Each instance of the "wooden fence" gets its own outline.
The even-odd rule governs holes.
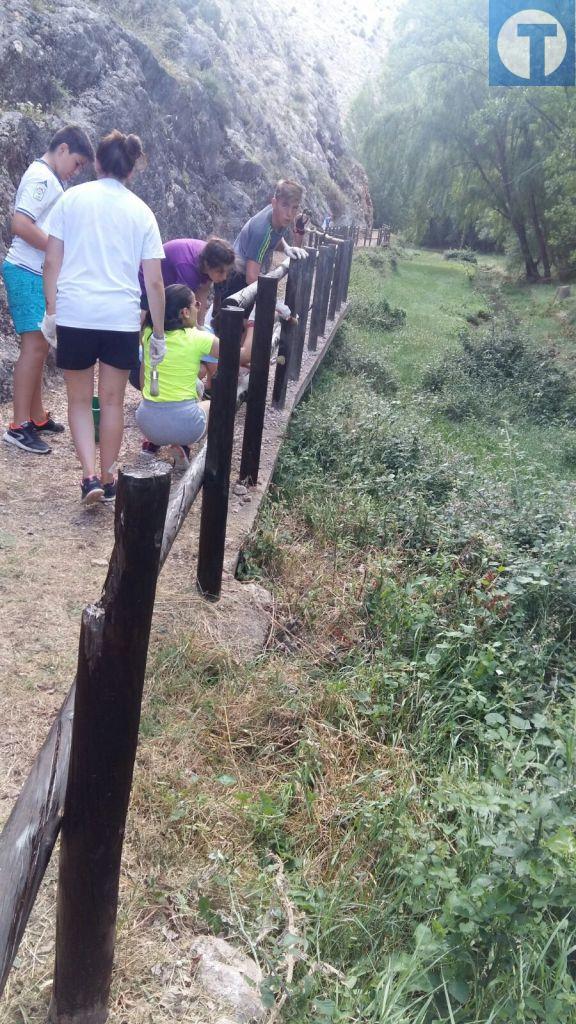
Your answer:
[[[219,368],[213,383],[207,442],[172,491],[169,465],[158,461],[146,468],[127,468],[119,473],[115,518],[115,542],[101,599],[83,610],[76,678],[36,759],[0,837],[0,995],[3,990],[59,832],[61,840],[58,880],[55,965],[50,1017],[53,1024],[100,1024],[106,1019],[114,951],[122,846],[136,750],[149,638],[158,574],[199,491],[203,491],[197,567],[197,588],[207,599],[218,600],[222,584],[234,425],[239,397],[247,401],[239,478],[250,486],[258,480],[278,282],[287,275],[286,302],[293,316],[282,322],[272,394],[273,407],[283,410],[289,381],[299,381],[305,345],[315,353],[319,340],[343,313],[347,298],[354,239],[350,236],[333,245],[312,237],[307,260],[290,260],[228,300],[221,319]],[[257,300],[250,373],[246,393],[239,396],[238,366],[244,316]]]

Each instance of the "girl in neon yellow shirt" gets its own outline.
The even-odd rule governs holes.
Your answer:
[[[157,368],[157,394],[151,393],[150,339],[152,332],[151,324],[145,325],[142,341],[143,352],[142,371],[142,401],[136,412],[136,422],[147,439],[143,444],[143,450],[154,453],[163,445],[171,445],[177,460],[180,464],[188,462],[189,446],[202,439],[206,431],[210,402],[197,400],[197,382],[202,356],[218,357],[219,343],[213,334],[196,328],[197,303],[193,291],[185,285],[175,284],[165,288],[165,323],[166,355]]]

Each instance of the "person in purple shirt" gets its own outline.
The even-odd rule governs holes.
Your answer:
[[[219,284],[225,281],[234,264],[235,256],[234,249],[228,242],[216,237],[211,237],[207,241],[185,238],[168,241],[163,246],[165,258],[162,262],[162,273],[165,287],[174,284],[184,284],[194,292],[199,303],[197,322],[199,327],[203,325],[209,291],[212,283]],[[142,270],[140,270],[141,301],[141,311],[148,311],[148,302],[144,285]]]

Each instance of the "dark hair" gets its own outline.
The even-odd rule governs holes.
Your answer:
[[[54,152],[60,145],[65,144],[68,146],[70,152],[84,157],[91,162],[94,161],[94,151],[89,138],[84,130],[76,125],[68,125],[58,130],[51,138],[48,148],[48,152]]]
[[[183,284],[174,284],[165,287],[165,307],[164,330],[167,331],[180,329],[183,325],[180,315],[182,309],[193,306],[195,299],[195,293],[187,286]],[[151,313],[148,310],[144,323],[144,327],[152,327]]]
[[[208,239],[199,259],[199,268],[200,272],[206,274],[208,269],[216,269],[222,267],[229,267],[233,265],[235,260],[235,253],[233,247],[226,241],[220,238],[213,236]]]
[[[127,178],[134,168],[137,162],[143,155],[142,143],[139,137],[133,134],[125,135],[117,130],[113,130],[99,142],[96,157],[105,174],[123,181]]]

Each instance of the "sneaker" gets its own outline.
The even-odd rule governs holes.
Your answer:
[[[57,422],[51,417],[50,412],[47,412],[45,421],[39,422],[33,420],[31,421],[38,432],[46,432],[58,434],[64,432],[65,428],[64,424]]]
[[[103,484],[103,496],[101,500],[104,502],[111,502],[115,500],[117,492],[117,481],[115,480],[110,482]]]
[[[100,481],[97,475],[82,479],[81,488],[81,502],[85,505],[90,505],[102,501],[104,494],[104,490]]]
[[[189,465],[190,451],[190,447],[183,445],[170,445],[170,453],[173,457],[175,469],[186,469]]]
[[[31,421],[27,421],[19,425],[11,425],[3,436],[3,440],[7,443],[12,444],[22,449],[35,454],[47,454],[52,451],[51,447],[40,438],[34,425]]]
[[[153,455],[157,454],[160,449],[160,445],[154,444],[146,439],[142,444],[141,448],[142,452],[148,454]]]

